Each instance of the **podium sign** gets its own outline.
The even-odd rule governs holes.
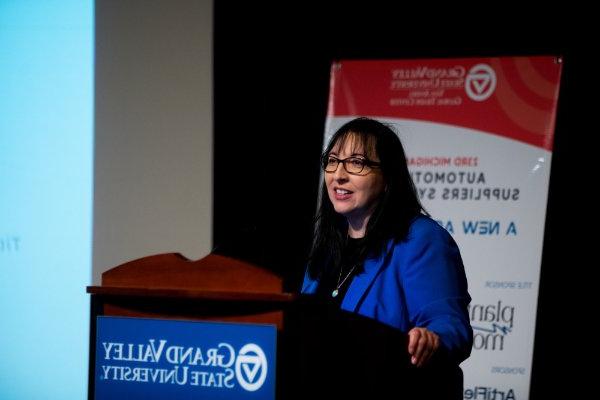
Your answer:
[[[99,400],[120,398],[135,399],[183,399],[200,398],[223,399],[275,399],[276,326],[270,325],[186,321],[98,316],[97,323],[95,378],[95,398]]]

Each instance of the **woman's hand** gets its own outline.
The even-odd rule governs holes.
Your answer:
[[[416,327],[411,329],[408,333],[409,340],[408,341],[408,351],[411,356],[411,363],[419,367],[425,365],[433,354],[439,347],[440,341],[439,336],[435,333],[425,328],[420,327]]]

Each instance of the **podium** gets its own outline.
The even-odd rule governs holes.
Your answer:
[[[270,324],[276,326],[278,332],[284,332],[285,314],[296,297],[290,293],[283,293],[283,279],[269,271],[243,261],[216,254],[211,254],[197,261],[191,261],[179,254],[160,254],[132,261],[103,272],[101,286],[91,286],[86,289],[91,295],[89,374],[88,398],[94,398],[95,378],[96,323],[98,316],[148,318],[166,320],[180,320]],[[277,385],[278,392],[283,390],[283,385]]]
[[[164,320],[180,320],[262,324],[273,324],[277,329],[277,347],[276,398],[286,400],[328,397],[337,398],[462,399],[462,373],[458,367],[449,364],[441,354],[426,368],[417,368],[411,365],[407,350],[407,338],[405,334],[369,318],[341,311],[314,297],[284,292],[282,278],[269,271],[247,262],[212,253],[196,262],[175,253],[150,256],[122,264],[103,273],[101,286],[89,286],[86,291],[91,294],[89,386],[87,398],[94,399],[95,378],[96,320],[100,316],[150,318]]]

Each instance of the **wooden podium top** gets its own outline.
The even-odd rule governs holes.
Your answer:
[[[161,297],[213,300],[287,302],[293,301],[297,295],[283,292],[283,279],[274,273],[247,262],[216,254],[211,254],[197,261],[191,261],[178,253],[170,253],[145,257],[122,264],[103,273],[101,286],[87,286],[87,293],[112,296]]]

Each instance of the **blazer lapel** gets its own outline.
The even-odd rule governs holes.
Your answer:
[[[386,245],[386,249],[379,257],[373,258],[367,258],[364,263],[364,271],[354,277],[342,302],[342,309],[349,311],[357,312],[362,299],[366,294],[369,288],[385,264],[385,259],[389,253],[394,242],[394,240],[390,240]]]

